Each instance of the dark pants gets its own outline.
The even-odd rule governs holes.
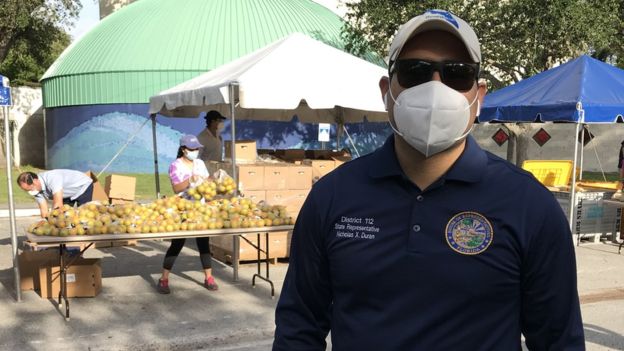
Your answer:
[[[177,257],[182,249],[185,243],[186,239],[183,238],[179,239],[171,239],[171,245],[167,251],[164,259],[163,268],[167,270],[171,270]],[[200,258],[202,265],[203,269],[211,269],[211,258],[209,246],[209,237],[197,237],[196,240],[197,246],[200,253]]]
[[[91,201],[92,201],[93,185],[92,183],[81,195],[76,198],[77,199],[72,200],[69,198],[64,198],[63,200],[63,204],[67,204],[73,207],[74,205],[80,206]]]

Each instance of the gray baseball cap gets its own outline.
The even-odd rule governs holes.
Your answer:
[[[180,146],[183,146],[189,149],[196,149],[204,147],[198,140],[196,136],[188,134],[187,135],[183,135],[180,139]]]
[[[440,30],[448,32],[455,35],[464,43],[471,58],[475,63],[481,63],[481,53],[479,40],[476,34],[469,24],[460,18],[449,12],[444,10],[429,10],[418,16],[414,17],[404,24],[400,26],[391,44],[389,52],[389,69],[392,70],[392,66],[398,57],[407,41],[416,35],[423,32],[433,30]]]

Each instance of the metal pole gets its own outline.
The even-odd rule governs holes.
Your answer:
[[[575,201],[576,189],[576,172],[578,153],[578,149],[577,138],[581,122],[578,122],[576,126],[576,131],[573,139],[574,145],[574,156],[572,173],[572,177],[570,195],[569,220],[571,231],[573,231],[575,222],[574,211],[576,207]]]
[[[239,191],[239,187],[238,185],[239,181],[236,168],[236,160],[235,143],[236,139],[235,116],[235,108],[237,100],[236,93],[236,89],[234,89],[238,87],[238,82],[232,82],[229,86],[230,113],[231,117],[231,134],[232,138],[231,145],[232,174],[233,179],[235,180],[236,188],[236,195]]]
[[[17,302],[21,302],[21,282],[17,250],[18,245],[16,229],[15,211],[12,182],[12,157],[9,127],[9,110],[6,106],[3,108],[4,118],[5,150],[6,154],[7,184],[11,236],[12,253],[16,295]]]
[[[580,154],[580,165],[579,180],[582,180],[583,170],[584,156],[584,152],[585,138],[584,140],[585,132],[585,125],[583,125],[582,128],[580,146],[581,151]]]
[[[47,129],[46,125],[47,121],[46,116],[46,108],[43,108],[43,126],[44,146],[44,168],[47,169],[48,159],[48,154],[47,135]]]
[[[152,121],[152,126],[153,146],[154,158],[155,178],[156,194],[156,198],[159,199],[160,197],[160,189],[159,174],[159,170],[157,150],[157,146],[156,125],[157,127],[156,120],[156,114],[151,114],[150,117]]]

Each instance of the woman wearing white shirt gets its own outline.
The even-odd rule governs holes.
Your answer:
[[[198,159],[198,155],[200,150],[203,146],[194,135],[183,135],[180,140],[177,158],[169,167],[169,174],[173,189],[176,194],[182,194],[194,185],[209,177],[209,174],[203,161]],[[165,256],[162,275],[158,283],[158,292],[165,294],[170,293],[168,282],[169,274],[173,266],[176,259],[184,245],[186,239],[182,238],[180,239],[172,239],[171,244]],[[200,258],[205,274],[205,279],[204,286],[209,290],[218,290],[218,286],[215,281],[211,273],[211,258],[208,237],[199,237],[195,239],[200,253]]]

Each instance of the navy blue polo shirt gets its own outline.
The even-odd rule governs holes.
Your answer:
[[[483,150],[469,136],[464,152],[443,177],[423,191],[406,178],[395,155],[392,135],[382,148],[371,154],[346,163],[316,183],[305,202],[294,228],[289,267],[276,312],[276,330],[273,350],[324,350],[327,333],[331,328],[332,346],[334,351],[391,350],[520,350],[521,333],[525,335],[527,346],[532,350],[584,350],[584,338],[577,290],[574,248],[567,220],[560,206],[549,191],[530,174]]]

